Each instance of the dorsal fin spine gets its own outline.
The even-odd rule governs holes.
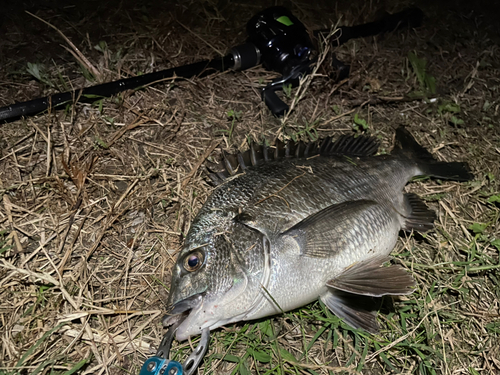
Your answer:
[[[275,143],[274,150],[266,145],[261,146],[252,142],[249,149],[242,153],[240,152],[234,155],[224,153],[223,161],[219,165],[224,169],[221,171],[213,171],[214,176],[210,178],[218,185],[218,180],[222,181],[229,176],[233,176],[244,171],[249,167],[256,166],[268,161],[277,160],[284,158],[308,158],[316,155],[329,156],[337,155],[356,156],[360,157],[365,156],[371,156],[375,154],[378,148],[378,141],[374,138],[362,135],[355,137],[351,135],[342,135],[334,142],[330,136],[322,141],[317,141],[306,143],[301,141],[297,142],[290,141],[285,143],[277,139]]]

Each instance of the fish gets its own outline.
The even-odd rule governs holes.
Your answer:
[[[225,154],[218,171],[212,171],[211,178],[217,186],[205,202],[192,222],[172,271],[172,280],[167,304],[169,312],[163,322],[165,326],[177,324],[176,339],[180,341],[234,322],[254,320],[296,309],[320,299],[332,312],[352,327],[374,333],[379,331],[376,315],[376,301],[386,295],[408,295],[414,290],[414,278],[400,265],[391,263],[390,254],[396,244],[401,230],[425,232],[433,228],[435,215],[417,195],[403,192],[405,186],[413,177],[424,176],[465,182],[474,178],[466,162],[440,162],[416,141],[405,127],[399,126],[395,133],[395,145],[391,153],[376,155],[379,145],[375,137],[344,135],[335,140],[327,138],[320,142],[277,142],[274,147],[251,144],[250,149],[237,155]]]

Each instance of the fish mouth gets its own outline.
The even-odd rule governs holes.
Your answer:
[[[202,295],[203,294],[199,293],[178,302],[173,305],[170,311],[163,319],[163,326],[167,327],[182,320],[186,319],[192,309],[200,305],[202,301]]]

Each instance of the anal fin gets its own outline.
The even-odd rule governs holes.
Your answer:
[[[436,219],[436,215],[434,211],[430,210],[421,198],[414,194],[409,193],[404,195],[405,202],[407,206],[410,213],[405,219],[404,230],[408,231],[415,230],[421,232],[426,232],[434,227],[434,220]]]
[[[328,281],[326,285],[331,288],[358,295],[376,297],[380,297],[386,295],[404,295],[412,293],[415,283],[413,277],[402,267],[398,265],[392,265],[388,267],[382,267],[383,263],[389,261],[389,257],[383,256],[368,259],[355,264],[348,268],[340,275],[336,278]]]

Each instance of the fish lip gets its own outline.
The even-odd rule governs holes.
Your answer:
[[[170,311],[163,319],[163,326],[166,327],[178,322],[180,319],[185,320],[191,310],[202,302],[202,293],[199,293],[184,299],[178,302],[173,305]]]

